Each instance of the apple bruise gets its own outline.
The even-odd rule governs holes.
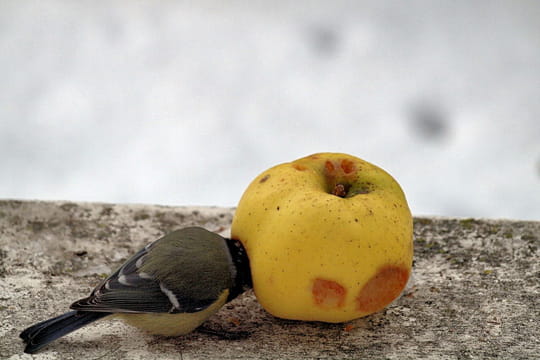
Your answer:
[[[312,290],[312,296],[315,304],[320,307],[326,309],[332,309],[344,307],[346,294],[346,289],[342,285],[337,282],[330,280],[320,278],[316,278],[313,283]]]
[[[373,313],[381,310],[389,304],[399,296],[405,287],[409,277],[410,273],[408,269],[404,267],[392,265],[388,265],[381,268],[363,287],[356,298],[357,310],[364,313]]]

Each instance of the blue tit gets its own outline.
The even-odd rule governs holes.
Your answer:
[[[150,333],[168,336],[176,336],[189,333],[201,324],[225,304],[252,286],[248,257],[240,242],[225,238],[199,227],[188,227],[171,233],[146,246],[129,259],[111,275],[102,281],[89,296],[75,302],[69,307],[73,310],[57,317],[38,323],[24,330],[20,335],[26,344],[25,353],[34,353],[53,341],[99,319],[117,317]]]

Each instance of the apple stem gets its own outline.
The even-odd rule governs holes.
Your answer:
[[[334,195],[342,198],[346,197],[347,193],[345,186],[342,184],[339,183],[335,185],[333,190],[332,193]]]

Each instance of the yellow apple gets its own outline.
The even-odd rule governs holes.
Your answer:
[[[250,262],[255,294],[263,307],[274,316],[288,319],[339,322],[349,321],[381,310],[399,296],[406,284],[411,272],[413,252],[412,235],[412,218],[405,196],[399,185],[387,172],[376,166],[353,156],[339,153],[319,153],[273,167],[256,177],[242,196],[234,216],[231,230],[232,238],[240,240],[246,248]]]

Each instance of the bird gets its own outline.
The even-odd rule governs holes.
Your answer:
[[[119,318],[152,334],[168,336],[179,336],[191,332],[217,311],[225,304],[252,287],[252,282],[249,261],[245,249],[239,241],[222,237],[201,227],[193,226],[174,231],[152,242],[136,253],[114,272],[98,284],[88,297],[75,301],[70,307],[71,311],[28,327],[20,335],[25,344],[24,352],[32,354],[38,351],[53,341],[95,321],[104,318]]]

